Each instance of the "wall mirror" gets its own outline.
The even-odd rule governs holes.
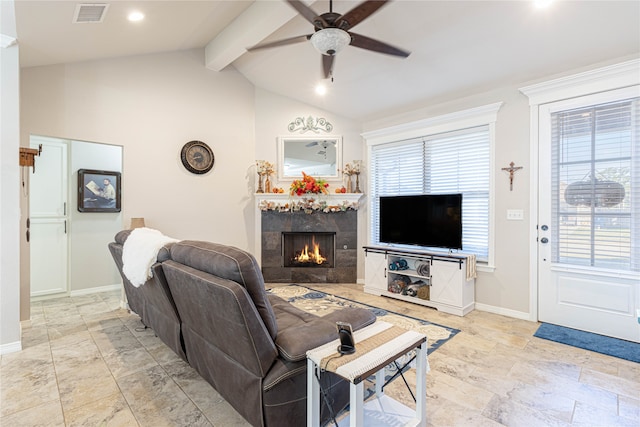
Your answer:
[[[319,177],[329,180],[340,180],[340,173],[339,169],[342,159],[342,138],[338,136],[328,136],[287,136],[278,138],[278,179],[283,180],[301,178],[303,170],[308,175]]]

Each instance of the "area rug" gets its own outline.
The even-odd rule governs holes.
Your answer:
[[[274,287],[268,291],[286,300],[295,306],[305,311],[321,316],[345,307],[360,307],[370,310],[381,320],[409,330],[413,330],[425,334],[428,340],[428,354],[430,354],[456,335],[460,330],[437,324],[424,320],[397,313],[377,307],[340,297],[299,285],[287,285],[289,286]]]
[[[611,356],[635,362],[640,364],[640,344],[628,341],[596,334],[551,324],[543,322],[533,336],[592,351]]]

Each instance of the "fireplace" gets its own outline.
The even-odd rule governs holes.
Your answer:
[[[291,212],[261,211],[261,265],[265,282],[312,283],[355,283],[357,279],[357,210],[347,210],[333,213],[316,212],[309,214],[303,211]],[[305,257],[315,252],[314,243],[319,244],[319,254],[327,260],[319,264],[307,263],[299,263],[293,259],[307,248]]]
[[[333,268],[334,262],[335,242],[335,233],[329,232],[282,232],[283,267],[318,267]]]

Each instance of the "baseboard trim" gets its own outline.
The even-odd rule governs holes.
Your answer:
[[[70,296],[73,297],[92,294],[97,293],[117,290],[121,289],[122,285],[120,284],[112,284],[114,285],[109,285],[98,287],[76,290],[70,292]]]
[[[480,303],[476,302],[475,305],[476,310],[488,312],[505,316],[529,321],[533,321],[529,313],[504,308],[485,304]]]
[[[0,355],[2,355],[21,351],[22,350],[21,341],[16,341],[16,342],[4,344],[0,345]]]

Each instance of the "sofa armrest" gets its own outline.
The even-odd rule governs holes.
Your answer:
[[[338,321],[345,322],[351,324],[353,332],[376,322],[376,315],[370,310],[363,308],[349,307],[327,314],[321,318],[334,324]]]
[[[306,359],[306,352],[312,349],[325,344],[331,341],[338,339],[338,335],[335,323],[323,319],[318,317],[309,322],[301,323],[297,325],[291,326],[283,330],[279,330],[275,342],[277,348],[280,354],[284,359],[294,362]]]
[[[375,314],[367,309],[359,308],[345,308],[331,313],[323,317],[315,317],[308,321],[299,323],[288,327],[278,332],[275,343],[281,356],[287,360],[293,362],[305,359],[307,351],[339,338],[336,327],[336,321],[340,321],[350,323],[354,331],[358,330],[375,322],[376,318]]]

